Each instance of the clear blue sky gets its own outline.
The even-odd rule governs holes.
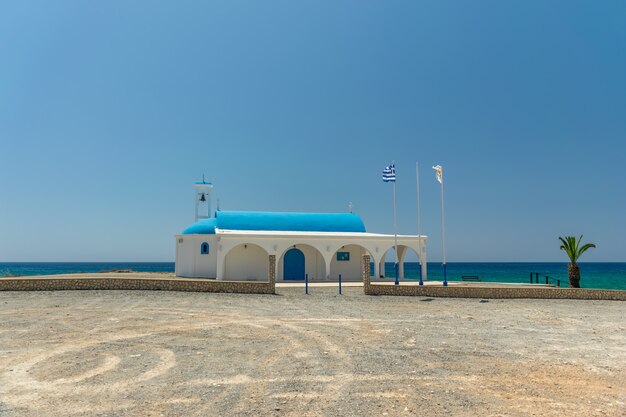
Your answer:
[[[174,257],[174,235],[193,221],[193,183],[204,173],[214,184],[222,209],[343,212],[351,200],[371,232],[392,232],[392,187],[381,182],[381,169],[395,159],[398,173],[398,220],[400,233],[416,233],[415,161],[422,166],[423,232],[430,236],[429,260],[440,260],[439,190],[431,166],[438,163],[445,167],[448,261],[563,261],[556,236],[582,233],[599,248],[584,255],[585,261],[625,261],[626,201],[626,7],[625,1],[244,1],[103,1],[26,1],[0,3],[0,261],[171,261]]]

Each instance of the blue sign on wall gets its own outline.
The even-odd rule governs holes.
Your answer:
[[[348,252],[337,252],[337,256],[336,257],[337,261],[349,261],[350,259],[350,253]]]

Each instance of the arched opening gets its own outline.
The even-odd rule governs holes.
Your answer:
[[[342,276],[342,281],[361,281],[361,264],[363,255],[370,255],[370,259],[374,259],[371,253],[362,246],[353,244],[343,246],[336,251],[331,261],[330,268],[330,280],[338,280],[339,274]]]
[[[398,253],[393,246],[386,251],[381,258],[378,266],[379,272],[378,279],[395,279],[396,275],[396,266],[397,268],[398,279],[403,280],[407,279],[412,280],[419,280],[421,272],[417,252],[414,248],[404,245],[398,245]]]
[[[237,245],[226,254],[224,262],[224,270],[223,279],[227,280],[246,281],[264,281],[268,280],[268,253],[258,245],[249,243]]]
[[[379,273],[377,278],[381,279],[388,278],[395,278],[396,270],[395,272],[396,262],[396,254],[395,247],[392,246],[386,250],[380,259],[378,267]]]
[[[399,250],[400,254],[400,258],[398,266],[399,270],[399,278],[407,280],[419,280],[421,272],[419,260],[417,252],[414,248],[407,246],[402,245],[398,245]]]
[[[284,254],[283,259],[283,280],[305,280],[305,257],[303,253],[300,249],[296,248],[291,248]]]
[[[201,245],[200,252],[202,254],[209,254],[209,244],[207,242],[203,242]]]
[[[326,267],[324,258],[318,249],[306,244],[295,244],[288,247],[279,259],[277,266],[277,281],[285,280],[289,281],[296,280],[304,280],[307,274],[309,281],[322,280],[326,280]],[[289,268],[293,266],[294,269],[290,271]],[[301,259],[299,254],[303,254]],[[302,270],[302,264],[304,267]]]

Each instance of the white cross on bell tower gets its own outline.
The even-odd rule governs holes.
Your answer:
[[[211,210],[211,191],[214,185],[210,182],[206,182],[203,175],[202,181],[197,182],[194,184],[195,190],[195,221],[212,217]]]

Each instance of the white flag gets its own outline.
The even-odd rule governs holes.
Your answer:
[[[438,165],[431,167],[436,170],[436,178],[439,183],[442,183],[443,181],[443,170],[442,166]]]

